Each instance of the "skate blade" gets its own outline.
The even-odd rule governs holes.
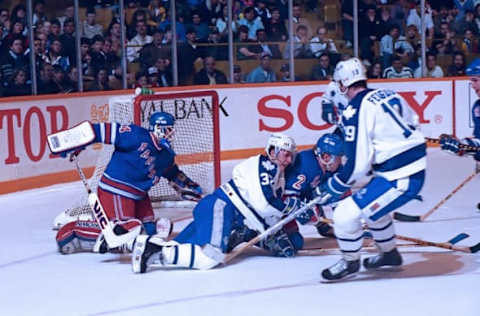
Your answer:
[[[398,266],[384,266],[376,268],[366,269],[364,270],[367,272],[401,272],[404,270],[402,265]]]
[[[356,278],[357,276],[357,274],[350,274],[342,278],[333,280],[328,280],[321,277],[321,280],[318,282],[321,283],[326,284],[339,283],[347,281],[350,281]]]

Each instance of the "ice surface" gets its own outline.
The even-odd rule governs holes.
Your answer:
[[[291,259],[270,257],[259,250],[253,250],[235,260],[232,264],[209,271],[169,270],[158,270],[142,275],[132,274],[129,256],[89,254],[62,255],[58,253],[51,228],[53,218],[62,210],[71,205],[85,191],[80,182],[77,182],[0,196],[0,219],[2,223],[2,245],[0,249],[0,315],[242,315],[289,315],[366,315],[370,316],[431,315],[480,316],[480,254],[469,254],[428,247],[400,247],[405,263],[401,271],[385,271],[367,272],[363,270],[354,278],[347,281],[331,284],[320,283],[320,271],[339,260],[338,252],[334,251],[315,256],[301,256]],[[470,246],[480,242],[480,215],[475,208],[480,199],[480,178],[475,178],[449,200],[423,223],[396,223],[397,233],[438,242],[445,241],[463,231],[472,236],[462,241],[458,245]],[[427,179],[422,194],[425,201],[408,203],[400,212],[415,215],[424,214],[474,171],[474,164],[471,158],[457,158],[435,149],[429,149]],[[310,243],[323,247],[333,247],[334,241],[319,238],[311,227],[301,228]],[[223,179],[228,178],[233,162],[222,164]],[[188,221],[176,223],[175,230],[181,229]]]

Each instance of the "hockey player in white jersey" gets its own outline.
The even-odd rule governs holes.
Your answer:
[[[340,93],[338,86],[335,81],[336,78],[334,76],[334,80],[328,83],[325,93],[322,96],[321,100],[322,108],[322,119],[329,124],[338,125],[341,114],[348,104],[348,100],[344,94]]]
[[[134,273],[144,273],[149,266],[183,267],[203,270],[212,268],[222,262],[227,251],[228,242],[231,232],[244,226],[255,231],[262,232],[277,222],[285,215],[301,207],[302,203],[296,199],[281,200],[285,182],[283,174],[286,167],[293,162],[296,146],[292,138],[282,134],[273,134],[268,140],[265,154],[254,156],[242,162],[234,167],[232,179],[218,188],[211,194],[203,198],[197,205],[193,211],[194,220],[172,241],[167,242],[156,236],[139,236],[136,240],[132,257],[132,264]]]
[[[340,126],[344,134],[344,149],[347,161],[344,167],[316,190],[317,194],[322,196],[322,204],[327,204],[337,200],[345,191],[349,190],[354,182],[371,172],[373,176],[369,183],[351,196],[339,202],[333,216],[335,236],[343,254],[341,259],[332,266],[322,271],[322,277],[327,280],[337,280],[360,270],[360,251],[363,241],[363,221],[367,225],[380,252],[378,255],[364,259],[363,264],[366,269],[374,269],[386,266],[398,266],[402,264],[402,258],[396,248],[394,227],[390,213],[418,196],[424,182],[426,163],[426,146],[423,135],[406,119],[409,108],[404,105],[400,96],[391,90],[381,89],[374,90],[368,89],[365,68],[357,58],[351,58],[338,64],[335,71],[335,77],[341,93],[347,96],[349,103],[342,113]]]

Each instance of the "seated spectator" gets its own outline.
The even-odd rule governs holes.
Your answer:
[[[327,37],[327,29],[321,25],[317,30],[317,35],[310,40],[310,48],[314,57],[318,58],[325,53],[330,54],[338,54],[337,49],[333,40]]]
[[[106,38],[102,50],[102,51],[106,58],[106,62],[105,67],[106,68],[108,73],[112,73],[112,71],[120,61],[120,56],[119,58],[120,53],[118,52],[113,51],[113,46],[110,38]]]
[[[93,68],[96,73],[99,69],[106,69],[107,65],[107,57],[103,50],[104,50],[105,41],[103,37],[101,35],[97,35],[92,38],[91,44],[92,43],[90,51],[90,55],[92,59],[91,61],[91,65]]]
[[[456,26],[457,35],[458,34],[464,34],[467,29],[471,30],[474,36],[478,36],[479,34],[479,29],[475,21],[474,20],[474,12],[471,10],[467,10],[465,13],[464,17]]]
[[[201,85],[206,85],[225,84],[227,83],[227,79],[224,73],[219,70],[215,69],[215,58],[211,56],[208,56],[203,59],[203,63],[204,67],[200,71],[195,74],[194,79],[194,84]]]
[[[8,34],[10,27],[10,21],[9,14],[9,10],[5,8],[1,8],[0,11],[0,24],[1,34],[2,34],[1,38],[3,38]]]
[[[54,83],[53,78],[54,74],[53,71],[53,67],[51,64],[47,63],[43,63],[40,70],[40,79],[38,83],[38,93],[41,94],[51,94],[58,93],[59,91],[57,85]]]
[[[142,69],[146,69],[149,67],[153,66],[157,59],[163,56],[170,55],[170,47],[168,47],[163,43],[164,39],[164,31],[162,30],[156,29],[153,34],[153,41],[150,43],[145,45],[139,52],[139,60]]]
[[[233,78],[233,83],[237,84],[241,83],[245,83],[245,77],[242,72],[240,65],[234,65],[233,73],[234,71]]]
[[[96,14],[95,9],[93,7],[86,9],[86,19],[87,20],[83,21],[82,28],[82,36],[91,39],[96,35],[103,35],[103,26],[97,23],[96,22]]]
[[[377,40],[382,38],[384,35],[388,34],[388,32],[393,25],[397,23],[395,21],[392,17],[392,14],[390,9],[385,6],[381,8],[380,12],[379,23],[377,29]],[[403,24],[404,20],[402,17],[401,23]],[[402,24],[398,24],[396,25],[400,25]]]
[[[26,58],[24,54],[23,40],[19,35],[17,38],[13,38],[10,42],[8,51],[3,52],[3,53],[0,57],[0,69],[1,77],[3,80],[3,86],[5,86],[12,81],[12,77],[15,71],[19,69],[28,69],[29,62]]]
[[[236,54],[237,60],[255,59],[259,57],[259,52],[255,50],[255,46],[251,46],[255,41],[248,39],[248,27],[243,25],[238,28],[238,34],[236,46]]]
[[[272,41],[286,41],[288,37],[287,29],[284,22],[281,18],[280,11],[276,6],[271,11],[271,18],[264,24],[268,39]]]
[[[169,60],[164,58],[158,58],[153,67],[157,69],[158,74],[157,75],[158,79],[157,84],[161,87],[165,87],[172,86],[172,76],[171,71],[168,66],[169,66]]]
[[[77,92],[78,90],[78,69],[75,67],[71,67],[70,70],[67,75],[66,80],[67,80],[69,85],[72,87],[72,91],[70,92]]]
[[[70,2],[67,6],[64,11],[65,15],[58,17],[58,19],[61,24],[61,33],[64,33],[65,31],[65,25],[66,21],[70,19],[73,21],[74,21],[75,13],[74,6],[73,2]]]
[[[367,73],[367,77],[370,79],[381,79],[382,77],[382,64],[378,61],[374,61],[373,63],[368,69]]]
[[[376,5],[370,5],[366,7],[366,11],[363,15],[359,17],[360,21],[361,28],[359,28],[359,38],[361,50],[361,59],[369,63],[373,60],[374,54],[373,50],[374,44],[378,39],[378,26],[380,23],[379,19],[376,16]]]
[[[416,25],[418,30],[422,29],[421,28],[421,20],[420,5],[419,1],[418,3],[415,7],[410,10],[407,18],[407,22],[406,25],[410,25],[412,24]],[[432,38],[433,38],[434,32],[434,26],[432,16],[432,10],[429,4],[426,1],[425,6],[426,6],[425,21],[427,33],[427,37]]]
[[[197,40],[200,42],[206,42],[208,38],[209,32],[210,32],[208,26],[205,22],[202,21],[202,17],[199,11],[197,10],[196,10],[192,12],[192,16],[191,18],[192,20],[190,26],[194,28],[197,35]]]
[[[149,88],[149,85],[147,76],[145,72],[137,72],[135,75],[135,84],[134,88]]]
[[[474,35],[473,31],[470,29],[466,29],[464,33],[464,37],[462,42],[461,45],[461,50],[466,54],[474,54],[478,52],[478,40]]]
[[[148,9],[149,15],[152,21],[156,22],[158,24],[162,22],[166,19],[166,16],[167,10],[164,5],[168,3],[162,3],[162,1],[158,0],[151,0],[147,8]]]
[[[465,70],[466,66],[465,61],[465,56],[464,54],[460,52],[456,52],[452,57],[452,64],[448,67],[447,72],[447,76],[451,77],[452,76],[465,76]]]
[[[266,22],[271,18],[271,14],[269,8],[267,7],[266,0],[256,0],[254,6],[255,12],[257,16],[261,18],[262,23],[265,25]]]
[[[389,67],[384,70],[383,74],[383,78],[391,79],[408,78],[414,78],[412,69],[403,65],[402,60],[399,56],[395,56],[393,59],[392,66]]]
[[[143,46],[152,42],[153,38],[147,34],[147,29],[146,25],[144,21],[138,21],[136,24],[136,35],[128,42],[127,46],[127,58],[129,62],[136,62],[139,57],[139,52]]]
[[[61,25],[59,20],[57,19],[53,19],[51,20],[50,21],[50,33],[47,38],[47,39],[50,44],[53,40],[53,39],[58,38],[61,34]]]
[[[92,86],[91,85],[90,91],[105,91],[112,90],[110,86],[109,87],[107,71],[106,69],[98,69],[97,73],[96,71],[95,79]]]
[[[382,37],[380,44],[380,55],[383,61],[383,69],[391,66],[392,59],[394,55],[394,53],[401,56],[405,56],[408,54],[413,54],[414,51],[412,46],[406,41],[404,36],[400,36],[400,31],[399,26],[395,25],[390,29],[389,34]]]
[[[307,33],[307,29],[305,25],[301,24],[296,28],[296,33],[294,37],[294,58],[313,58],[313,53],[310,46],[310,42]],[[286,44],[283,55],[284,59],[290,58],[290,49],[289,45],[290,40]]]
[[[62,55],[68,57],[70,65],[76,63],[76,45],[74,33],[75,29],[74,20],[73,18],[69,18],[64,21],[63,26],[63,34],[59,35],[59,39],[62,45],[63,50]]]
[[[217,60],[228,60],[228,47],[227,43],[223,41],[221,35],[218,31],[218,30],[215,29],[210,32],[207,42],[209,45],[207,48],[206,55],[210,55],[212,56]]]
[[[204,49],[198,46],[195,29],[193,28],[188,28],[186,32],[186,36],[187,40],[179,43],[178,52],[178,58],[179,62],[178,67],[179,83],[183,85],[190,84],[192,83],[194,72],[194,64],[197,59],[204,57]]]
[[[407,26],[406,34],[405,37],[407,42],[413,47],[420,43],[420,35],[418,32],[418,30],[415,24],[410,24],[412,25]]]
[[[288,82],[292,81],[290,79],[291,74],[290,71],[290,65],[287,63],[285,63],[281,65],[280,72],[280,76],[279,81],[282,82]],[[298,76],[294,76],[294,81],[299,81],[301,80]]]
[[[313,66],[310,78],[312,80],[331,80],[333,75],[334,69],[334,68],[330,63],[330,58],[328,54],[327,53],[323,53],[320,57],[319,59],[319,63]]]
[[[238,25],[244,25],[248,27],[248,38],[252,40],[256,40],[256,31],[259,29],[265,29],[260,17],[257,17],[254,8],[249,6],[245,8],[243,12],[244,16],[243,18],[238,21]]]
[[[426,58],[427,59],[426,66],[426,75],[423,77],[430,78],[440,78],[444,76],[444,75],[443,71],[441,67],[437,65],[436,56],[435,54],[431,53],[427,53]],[[415,78],[421,78],[422,76],[422,69],[421,64],[417,69],[414,74]]]
[[[225,5],[222,10],[220,15],[216,18],[215,25],[219,33],[221,38],[223,41],[227,41],[228,37],[228,23],[227,25],[228,17],[228,6]],[[232,22],[232,32],[235,33],[237,32],[237,25],[235,21],[238,19],[234,17],[236,16],[232,16],[233,21]]]
[[[61,55],[62,49],[62,45],[59,39],[57,38],[53,40],[49,50],[47,51],[46,56],[47,57],[46,62],[51,64],[52,66],[59,65],[64,71],[68,71],[70,65],[68,57],[63,56]]]
[[[25,70],[21,69],[16,69],[18,70],[15,70],[12,76],[11,80],[7,85],[6,89],[4,89],[4,91],[3,96],[7,97],[8,96],[15,96],[28,95],[32,94],[31,85],[26,83],[27,75]]]
[[[273,59],[278,59],[282,58],[282,54],[279,48],[278,44],[270,43],[268,43],[267,32],[263,29],[258,29],[256,33],[257,43],[256,47],[251,49],[253,51],[258,54],[260,54],[263,52],[270,54]]]
[[[302,25],[305,26],[306,30],[306,36],[309,40],[313,35],[313,31],[311,25],[311,24],[307,18],[303,17],[303,9],[301,4],[296,2],[294,3],[293,4],[292,10],[293,22],[293,30],[297,30],[298,26]],[[285,22],[288,23],[288,21]]]
[[[70,81],[65,79],[65,73],[63,69],[59,65],[55,65],[53,68],[53,77],[52,79],[54,83],[57,87],[58,93],[69,93],[73,91],[74,90],[73,86],[70,85]]]
[[[33,5],[33,11],[32,24],[34,25],[40,22],[43,22],[47,20],[47,18],[45,15],[45,4],[44,0],[36,0]]]
[[[275,73],[271,67],[271,56],[267,53],[262,53],[260,57],[260,62],[259,66],[254,69],[248,74],[247,78],[247,82],[252,83],[277,82]]]
[[[27,39],[23,34],[24,29],[25,25],[21,20],[16,20],[11,22],[11,26],[9,31],[7,35],[5,36],[4,40],[6,43],[10,43],[14,38],[20,38],[22,41],[24,50],[28,48],[28,43]]]

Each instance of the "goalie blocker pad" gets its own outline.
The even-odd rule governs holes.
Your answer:
[[[69,129],[64,130],[47,136],[47,142],[50,149],[52,153],[57,154],[71,150],[80,147],[85,146],[93,142],[95,138],[95,133],[93,127],[89,121],[84,121],[79,124]]]

